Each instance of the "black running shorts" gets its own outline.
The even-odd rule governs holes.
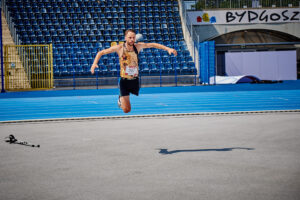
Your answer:
[[[131,80],[126,79],[122,78],[121,78],[119,83],[120,91],[120,96],[129,96],[130,94],[131,93],[137,96],[139,95],[139,88],[140,90],[139,83],[139,78],[138,78]]]

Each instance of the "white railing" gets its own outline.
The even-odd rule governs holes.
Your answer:
[[[200,68],[199,55],[198,49],[199,41],[199,34],[194,31],[192,23],[191,24],[190,20],[187,15],[187,11],[185,7],[184,2],[183,0],[178,0],[179,4],[179,11],[181,18],[183,32],[184,38],[187,44],[189,50],[194,62],[197,70],[197,74],[199,75]]]
[[[21,41],[20,41],[16,31],[15,25],[9,12],[7,6],[5,2],[5,0],[3,0],[1,1],[2,7],[2,11],[3,11],[9,28],[10,32],[12,35],[13,40],[16,45],[22,44],[21,43]]]
[[[298,0],[226,0],[228,1],[220,0],[199,0],[195,1],[196,5],[195,4],[195,9],[226,9],[231,8],[229,9],[244,8],[272,8],[279,7],[277,8],[284,7],[300,7],[300,1]]]

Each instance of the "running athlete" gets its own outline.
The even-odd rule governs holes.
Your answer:
[[[120,91],[118,102],[119,108],[120,106],[125,114],[131,111],[131,107],[129,95],[131,93],[138,96],[140,87],[139,86],[139,75],[138,58],[138,54],[142,49],[147,48],[154,48],[161,49],[167,51],[170,55],[173,54],[177,57],[177,52],[176,50],[157,43],[145,43],[141,42],[135,43],[136,39],[136,34],[134,30],[127,30],[125,33],[125,43],[113,46],[107,49],[102,50],[98,52],[91,67],[91,73],[94,74],[95,68],[98,68],[98,62],[101,56],[112,53],[116,52],[119,56],[120,68],[120,76],[121,78],[119,83]]]

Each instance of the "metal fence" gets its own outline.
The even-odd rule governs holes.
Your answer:
[[[48,45],[4,45],[4,56],[5,86],[5,90],[13,91],[24,90],[44,89],[48,89],[53,88],[53,77],[52,44]]]
[[[79,75],[74,72],[73,75],[69,76],[58,77],[54,79],[54,88],[59,90],[60,89],[95,89],[114,88],[118,87],[120,77],[118,72],[117,76],[104,76],[97,68],[94,75],[84,76]],[[194,86],[199,84],[199,81],[197,77],[197,72],[194,70],[195,74],[185,75],[180,74],[180,69],[174,71],[173,75],[168,75],[161,73],[160,75],[152,76],[147,75],[140,73],[139,77],[140,87],[158,87],[179,86]]]
[[[215,9],[236,8],[257,8],[286,7],[300,7],[300,1],[298,0],[197,0],[192,8],[197,10],[206,9]]]

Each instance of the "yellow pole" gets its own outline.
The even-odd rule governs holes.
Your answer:
[[[5,84],[4,88],[7,89],[9,89],[9,83],[8,85],[9,81],[8,83],[9,79],[8,67],[7,56],[8,52],[7,51],[7,45],[4,45],[4,57],[5,71],[4,76],[5,74]]]

